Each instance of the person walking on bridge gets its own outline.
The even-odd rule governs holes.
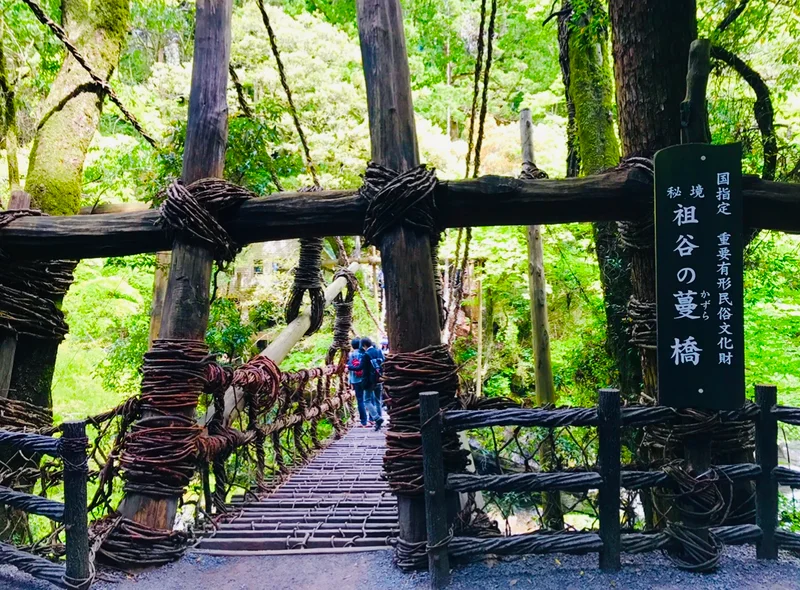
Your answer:
[[[364,379],[363,354],[361,347],[361,341],[358,337],[351,341],[352,349],[348,356],[348,360],[347,365],[350,383],[354,390],[356,398],[360,422],[362,427],[367,427],[369,417],[365,405]]]
[[[382,374],[382,366],[385,358],[382,352],[379,348],[375,347],[370,338],[366,337],[361,339],[361,346],[363,358],[362,364],[364,368],[364,377],[363,384],[365,400],[365,404],[372,420],[374,420],[375,430],[380,430],[384,421],[382,415],[382,384],[379,382]]]

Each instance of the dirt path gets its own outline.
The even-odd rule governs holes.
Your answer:
[[[778,562],[756,561],[754,548],[727,548],[718,572],[711,574],[692,574],[678,570],[660,553],[623,557],[623,570],[615,575],[598,572],[596,555],[578,556],[555,555],[535,556],[502,562],[487,562],[456,568],[450,590],[694,590],[800,590],[800,560],[784,552]],[[426,573],[404,574],[392,566],[392,551],[328,555],[301,555],[228,558],[191,554],[173,565],[128,579],[122,578],[116,583],[101,582],[93,586],[94,590],[428,590],[428,578]],[[29,590],[53,590],[49,585],[32,582],[29,577],[10,573],[11,568],[0,567],[0,589]]]

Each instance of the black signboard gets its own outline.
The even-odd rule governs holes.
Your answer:
[[[741,144],[718,145],[688,144],[660,150],[655,157],[655,198],[659,403],[677,408],[734,409],[744,404],[744,360],[741,153]]]

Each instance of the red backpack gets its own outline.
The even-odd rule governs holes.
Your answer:
[[[357,378],[363,378],[364,372],[361,366],[361,362],[362,354],[355,354],[350,361],[350,365],[355,368],[351,370]]]

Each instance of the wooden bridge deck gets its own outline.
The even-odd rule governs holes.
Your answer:
[[[242,510],[238,515],[221,524],[218,530],[201,540],[195,552],[216,555],[251,555],[297,553],[330,553],[387,549],[397,535],[398,521],[396,500],[380,477],[385,443],[384,434],[371,429],[353,428],[341,439],[332,443],[273,492],[253,501],[236,501],[231,508]]]

